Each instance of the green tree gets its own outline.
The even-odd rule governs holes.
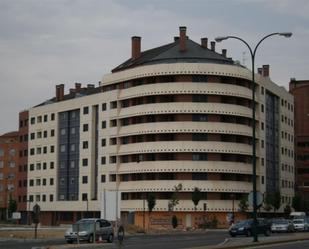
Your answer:
[[[264,198],[264,204],[263,206],[264,210],[269,211],[273,208],[273,195],[268,193],[267,193]]]
[[[8,209],[9,217],[11,217],[12,213],[16,212],[17,210],[17,204],[16,200],[12,199],[12,195],[11,194],[9,198]]]
[[[246,212],[248,211],[249,205],[248,200],[248,196],[244,196],[240,201],[238,206],[239,206],[240,211],[245,213]]]
[[[178,195],[179,191],[182,190],[182,184],[180,183],[176,186],[174,186],[174,191],[172,195],[170,200],[169,201],[168,206],[170,211],[173,211],[175,206],[179,204],[179,200]]]
[[[195,187],[193,192],[192,195],[192,201],[194,205],[194,209],[197,210],[197,206],[202,197],[202,195],[200,189],[197,187]]]
[[[156,197],[154,193],[149,193],[147,196],[147,202],[149,215],[151,213],[154,208],[156,204]]]

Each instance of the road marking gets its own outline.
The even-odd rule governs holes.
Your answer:
[[[226,239],[222,242],[218,244],[218,246],[222,246],[226,244],[229,240],[228,238],[224,238]]]

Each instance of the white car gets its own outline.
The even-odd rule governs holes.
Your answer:
[[[297,231],[307,231],[308,229],[308,224],[306,220],[307,219],[294,219],[293,221],[294,229]]]
[[[272,222],[271,229],[272,232],[293,232],[294,230],[294,226],[292,221],[291,220],[281,219],[277,219]]]

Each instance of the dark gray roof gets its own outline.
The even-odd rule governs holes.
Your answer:
[[[177,40],[172,43],[142,52],[140,56],[134,60],[131,58],[123,63],[112,70],[112,72],[120,71],[129,68],[144,65],[164,63],[175,63],[179,62],[196,63],[207,63],[230,64],[234,64],[233,60],[225,57],[224,56],[209,49],[203,47],[199,44],[187,38],[186,43],[186,51],[182,52],[179,48],[179,40]]]

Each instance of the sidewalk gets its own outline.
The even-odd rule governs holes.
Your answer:
[[[245,248],[249,246],[257,246],[264,245],[277,244],[285,242],[299,241],[304,240],[309,240],[309,233],[292,233],[294,234],[285,235],[278,237],[277,235],[276,237],[272,236],[266,237],[262,235],[258,237],[258,242],[253,242],[253,237],[249,237],[229,238],[225,241],[219,245],[205,246],[190,248],[187,249],[224,249],[222,248],[231,249],[238,249]]]

